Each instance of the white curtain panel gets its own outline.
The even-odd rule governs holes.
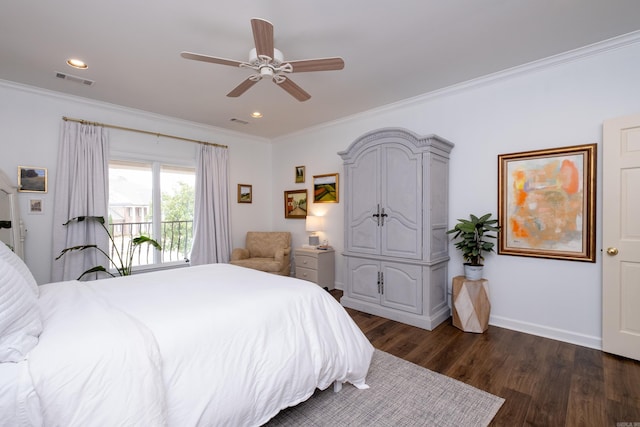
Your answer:
[[[108,219],[108,159],[109,151],[107,131],[102,127],[67,121],[63,121],[60,138],[56,171],[53,222],[53,253],[56,258],[64,248],[88,244],[96,244],[106,252],[108,248],[108,236],[99,224],[94,221],[71,224],[67,226],[62,225],[70,219],[79,216],[101,216]],[[52,281],[72,280],[77,278],[89,268],[100,265],[108,269],[108,260],[96,250],[85,250],[68,253],[59,260],[52,263]]]
[[[209,145],[201,144],[197,153],[195,204],[193,232],[194,236],[190,259],[191,265],[197,265],[215,263],[225,263],[229,262],[232,245],[230,232],[229,207],[228,149]]]

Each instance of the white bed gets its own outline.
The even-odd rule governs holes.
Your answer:
[[[325,389],[333,383],[350,383],[359,388],[366,388],[365,379],[374,349],[345,311],[328,293],[313,283],[225,264],[213,264],[90,282],[69,281],[43,285],[35,292],[31,286],[21,285],[19,297],[36,303],[38,315],[36,321],[29,310],[24,331],[25,342],[9,348],[9,360],[0,364],[0,425],[120,426],[189,426],[206,425],[251,426],[265,423],[282,409],[308,399],[316,388]],[[18,269],[0,258],[0,272],[3,282],[15,283]],[[12,330],[0,314],[0,333]],[[0,357],[3,345],[16,337],[0,338]],[[14,284],[0,284],[0,293]],[[35,332],[39,318],[42,332]],[[38,335],[37,346],[31,339]]]

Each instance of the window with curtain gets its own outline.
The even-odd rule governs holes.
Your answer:
[[[193,240],[193,224],[195,197],[195,182],[196,174],[195,167],[168,164],[156,161],[146,161],[110,160],[109,165],[109,225],[114,241],[110,243],[110,251],[124,251],[131,239],[139,235],[146,235],[158,241],[162,247],[162,251],[156,251],[149,245],[142,245],[134,259],[133,265],[138,267],[183,264],[188,260]]]

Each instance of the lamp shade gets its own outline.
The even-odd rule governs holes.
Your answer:
[[[306,218],[306,231],[313,232],[318,231],[322,231],[324,227],[324,224],[323,217],[315,216],[311,216],[307,215]]]

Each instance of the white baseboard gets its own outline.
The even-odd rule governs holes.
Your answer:
[[[595,349],[602,350],[602,341],[601,337],[585,335],[565,330],[547,327],[540,325],[506,318],[498,316],[490,316],[489,324],[495,326],[543,337]]]
[[[489,324],[493,326],[500,327],[529,334],[582,346],[598,350],[602,350],[602,341],[601,337],[585,335],[569,331],[540,325],[507,318],[499,316],[490,316]],[[343,284],[336,281],[336,289],[343,290]],[[451,297],[451,293],[449,293],[449,298]]]

